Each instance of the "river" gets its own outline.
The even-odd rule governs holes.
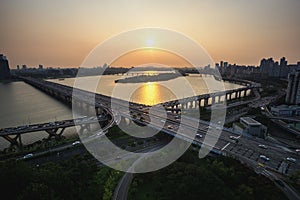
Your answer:
[[[71,108],[48,95],[23,82],[12,82],[8,83],[0,83],[0,111],[0,128],[4,128],[23,125],[61,120],[72,118],[72,112]],[[194,76],[182,77],[162,82],[138,83],[115,83],[114,81],[121,78],[121,76],[113,75],[105,75],[107,76],[102,76],[96,90],[98,94],[111,95],[118,98],[127,98],[134,102],[147,104],[151,105],[179,98],[191,96],[190,88],[192,88],[194,94],[205,94],[208,90],[206,85],[210,83],[213,79],[213,77],[204,77]],[[43,132],[37,133],[29,133],[22,136],[23,144],[28,144],[41,139],[47,136],[47,133]],[[64,80],[52,79],[51,81],[66,85],[73,86],[75,78],[69,78]],[[100,77],[94,76],[90,76],[88,77],[82,77],[79,79],[88,85],[98,79]],[[224,83],[226,90],[233,89],[241,87],[242,86],[226,82]],[[4,138],[0,138],[0,150],[10,145]],[[66,134],[74,134],[75,129],[67,129]],[[129,91],[133,90],[136,89],[131,95]],[[218,91],[219,87],[212,90]],[[186,82],[182,79],[189,80]],[[173,91],[174,89],[178,91]]]

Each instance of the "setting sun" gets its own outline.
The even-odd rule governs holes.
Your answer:
[[[155,63],[167,66],[183,67],[184,66],[191,66],[191,64],[183,58],[173,53],[166,51],[158,49],[150,48],[145,48],[147,49],[143,49],[132,51],[126,54],[121,56],[111,63],[111,66],[123,66],[127,67],[136,66],[140,66],[149,63],[149,64],[154,63]],[[151,42],[150,40],[149,43]]]

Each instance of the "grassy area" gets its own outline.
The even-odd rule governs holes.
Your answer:
[[[52,199],[106,199],[104,200],[112,199],[113,192],[123,174],[119,171],[113,170],[107,167],[97,167],[95,161],[91,159],[89,155],[87,156],[77,156],[71,159],[65,161],[54,163],[51,162],[38,167],[32,167],[23,162],[10,161],[0,163],[0,178],[1,195],[2,199],[45,199],[43,200]]]

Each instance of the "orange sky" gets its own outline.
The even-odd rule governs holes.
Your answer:
[[[222,60],[232,63],[258,65],[261,58],[266,57],[273,57],[278,60],[282,56],[287,57],[289,63],[295,63],[300,60],[299,56],[300,50],[300,23],[299,16],[300,0],[294,0],[209,0],[150,0],[133,0],[129,1],[93,0],[88,1],[80,0],[55,0],[51,1],[45,0],[1,0],[0,13],[1,34],[0,41],[0,52],[8,57],[11,68],[15,68],[17,64],[26,64],[30,66],[41,64],[45,66],[70,67],[75,67],[80,65],[91,50],[100,43],[114,35],[127,30],[145,27],[161,27],[178,31],[192,38],[202,45],[212,57],[215,62]]]
[[[139,50],[133,51],[121,56],[110,64],[113,66],[123,66],[127,67],[136,66],[141,66],[145,64],[146,63],[152,64],[153,63],[158,63],[165,66],[177,67],[186,66],[191,66],[191,64],[183,58],[173,53],[156,49],[146,49],[142,50]]]

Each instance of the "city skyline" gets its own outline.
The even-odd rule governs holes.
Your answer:
[[[222,1],[189,1],[185,2],[177,1],[166,1],[162,2],[154,1],[149,2],[143,1],[134,1],[129,5],[121,1],[117,3],[103,0],[104,1],[91,1],[87,4],[82,1],[62,1],[58,2],[36,1],[5,1],[1,3],[0,11],[4,14],[0,21],[3,26],[0,51],[8,57],[11,68],[15,69],[17,64],[21,65],[36,66],[40,64],[51,67],[76,67],[80,65],[88,54],[95,46],[114,35],[129,30],[145,27],[160,27],[178,31],[193,39],[205,48],[216,63],[222,60],[233,63],[258,66],[261,59],[271,57],[278,61],[284,55],[291,64],[299,62],[300,43],[297,37],[300,33],[299,21],[297,17],[297,8],[299,8],[300,2],[294,0],[284,1],[241,1],[237,2],[232,0]]]

